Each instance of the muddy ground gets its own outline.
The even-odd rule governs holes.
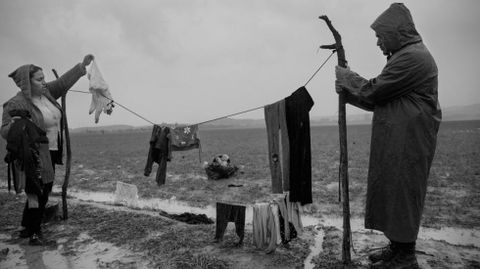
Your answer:
[[[18,239],[17,227],[21,217],[19,208],[22,208],[24,200],[11,194],[1,192],[0,197],[1,212],[6,212],[0,223],[0,250],[2,254],[0,261],[0,268],[61,268],[66,264],[72,264],[72,268],[84,268],[85,264],[93,263],[99,268],[303,268],[303,261],[308,254],[309,232],[305,233],[303,237],[292,241],[287,247],[279,247],[272,255],[256,249],[252,244],[251,226],[248,226],[243,246],[236,246],[238,239],[235,234],[233,226],[228,225],[223,242],[214,243],[215,225],[190,225],[163,217],[156,212],[137,211],[118,206],[103,206],[99,204],[73,200],[69,202],[69,212],[70,218],[66,221],[58,220],[44,225],[45,238],[54,239],[56,242],[48,246],[28,246],[28,239]],[[95,259],[91,262],[92,248],[97,248],[99,242],[108,246],[97,250]],[[57,252],[49,257],[44,255],[45,252]],[[112,255],[122,259],[112,260]],[[126,257],[118,257],[119,252]]]
[[[0,268],[253,268],[343,268],[341,257],[342,234],[339,220],[337,224],[328,216],[318,218],[308,215],[304,216],[305,229],[303,234],[286,245],[279,246],[274,253],[267,254],[253,245],[251,223],[247,220],[245,241],[241,247],[236,245],[238,239],[234,231],[233,223],[229,223],[223,242],[214,242],[215,224],[191,225],[160,216],[157,210],[134,208],[105,201],[98,202],[93,199],[86,201],[73,196],[69,198],[69,220],[61,220],[61,212],[55,219],[43,225],[44,234],[51,242],[45,246],[29,246],[28,239],[18,239],[18,229],[25,196],[8,193],[3,188],[0,192],[0,208],[2,215],[0,222]],[[440,239],[419,239],[417,245],[417,257],[422,268],[480,268],[480,241],[479,234],[471,231],[472,242],[467,242]],[[353,234],[352,265],[347,268],[368,268],[368,251],[386,244],[385,238],[379,234],[372,231],[357,229],[353,223]],[[54,192],[49,203],[54,204],[60,202],[59,192]],[[317,253],[313,256],[308,256],[312,251]]]

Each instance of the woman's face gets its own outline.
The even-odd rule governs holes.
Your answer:
[[[39,95],[43,89],[46,89],[46,84],[44,75],[42,70],[37,70],[39,71],[35,72],[31,78],[31,90],[33,95]]]

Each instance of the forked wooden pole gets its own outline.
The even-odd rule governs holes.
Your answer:
[[[349,196],[348,162],[347,139],[346,114],[346,98],[345,93],[339,93],[339,104],[338,117],[339,131],[340,153],[339,180],[341,181],[341,185],[343,202],[343,233],[342,256],[342,260],[344,264],[351,264],[351,252],[350,254],[351,238]],[[347,68],[347,62],[345,56],[345,52],[342,44],[341,37],[337,30],[333,27],[331,22],[327,16],[323,15],[318,18],[324,20],[334,36],[335,44],[322,46],[323,49],[331,49],[336,50],[338,59],[338,65]]]
[[[62,187],[62,202],[63,220],[67,220],[68,218],[67,195],[67,191],[69,182],[69,178],[71,170],[71,147],[69,131],[66,109],[66,92],[61,98],[61,104],[63,111],[63,123],[65,135],[66,150],[67,154],[66,159],[66,164],[64,181]],[[59,77],[55,69],[51,69],[57,79],[60,78]]]

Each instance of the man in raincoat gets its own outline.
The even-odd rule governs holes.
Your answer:
[[[375,32],[378,39],[377,44],[387,58],[386,65],[378,76],[368,80],[347,68],[336,66],[336,90],[345,92],[348,103],[373,111],[372,131],[365,218],[365,228],[382,231],[390,241],[389,245],[380,251],[369,255],[373,268],[418,268],[415,253],[415,243],[418,233],[425,200],[428,176],[435,150],[437,134],[441,120],[441,111],[438,100],[437,88],[438,84],[438,70],[435,62],[416,30],[409,10],[402,3],[394,3],[375,20],[371,27]]]

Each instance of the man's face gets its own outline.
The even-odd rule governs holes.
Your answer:
[[[389,51],[387,49],[385,45],[385,39],[380,36],[381,35],[376,34],[377,40],[377,45],[381,50],[383,53],[383,54],[388,56],[389,55]]]

